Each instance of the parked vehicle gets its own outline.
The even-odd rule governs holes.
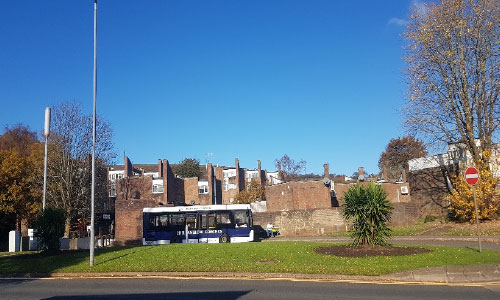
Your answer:
[[[232,205],[185,206],[175,207],[167,207],[143,208],[143,245],[148,245],[178,243],[232,243],[253,241],[254,237],[253,220],[250,205],[246,204],[236,204]]]

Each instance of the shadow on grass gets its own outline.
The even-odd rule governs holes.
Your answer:
[[[148,299],[173,299],[177,300],[182,299],[182,300],[195,299],[207,299],[230,300],[235,300],[249,293],[251,291],[226,291],[222,292],[196,292],[174,293],[151,293],[143,294],[145,293],[135,294],[115,294],[93,295],[77,295],[73,296],[69,295],[61,296],[55,296],[42,299],[50,299],[54,300],[63,299],[71,299],[75,300],[86,299],[121,299],[128,300],[141,299],[139,300]]]
[[[116,260],[123,258],[129,255],[148,250],[148,248],[140,247],[136,247],[133,251],[105,260],[96,264],[96,265],[100,265]],[[113,248],[109,248],[102,252],[103,254],[108,253],[113,251]],[[110,251],[105,251],[109,249]],[[116,250],[115,248],[114,250]]]
[[[10,256],[0,256],[0,277],[24,277],[28,278],[33,277],[47,276],[62,269],[84,263],[85,261],[89,262],[89,250],[66,250],[53,254],[47,254],[37,253],[21,254]],[[116,247],[101,249],[96,249],[96,257],[102,254],[132,248],[131,246],[125,246],[121,247]],[[137,249],[117,257],[111,258],[107,261],[114,260],[146,249]],[[101,264],[107,262],[105,261],[100,263]]]

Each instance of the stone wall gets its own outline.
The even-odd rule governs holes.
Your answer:
[[[254,224],[259,225],[264,229],[269,222],[274,225],[280,227],[280,234],[284,236],[310,236],[325,235],[329,233],[336,232],[346,231],[350,229],[350,225],[344,219],[342,215],[342,208],[338,207],[331,208],[304,210],[287,211],[277,212],[256,212],[253,214],[254,218]],[[410,203],[395,203],[390,226],[398,226],[414,224],[418,218],[418,214],[417,205]]]
[[[321,235],[339,231],[346,231],[347,227],[342,216],[340,208],[334,207],[336,208],[320,209],[274,212],[258,213],[254,213],[254,224],[259,225],[265,228],[268,223],[270,223],[280,228],[280,234],[286,236]]]

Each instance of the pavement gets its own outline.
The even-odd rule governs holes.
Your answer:
[[[208,272],[120,272],[98,273],[60,273],[40,274],[36,273],[26,274],[10,274],[4,277],[11,278],[173,278],[214,279],[286,280],[297,281],[322,281],[367,283],[371,282],[388,283],[422,283],[461,284],[489,284],[500,285],[500,263],[498,264],[445,266],[419,269],[377,276],[360,276],[316,274],[268,273]],[[432,236],[410,236],[406,237],[392,237],[389,242],[395,244],[415,244],[472,247],[477,247],[477,237],[454,237]],[[327,242],[350,242],[350,237],[329,237],[325,236],[311,237],[280,237],[263,240],[263,242],[304,241]],[[500,251],[500,236],[481,237],[482,249],[490,249]]]

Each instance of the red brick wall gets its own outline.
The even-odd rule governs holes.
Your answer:
[[[401,194],[401,187],[404,186],[408,187],[408,190],[410,193],[409,184],[405,183],[404,184],[388,183],[382,183],[382,188],[386,191],[387,195],[387,199],[392,203],[398,203],[398,190],[399,192],[399,202],[403,202],[407,203],[411,202],[411,198],[410,194],[404,195]],[[334,189],[338,199],[339,203],[343,203],[344,195],[348,188],[355,183],[348,184],[336,183],[334,185]],[[361,183],[364,185],[369,183]]]
[[[413,201],[418,207],[420,216],[424,217],[427,215],[431,215],[446,216],[448,212],[449,203],[445,198],[449,193],[446,177],[448,174],[457,172],[458,168],[455,166],[447,168],[439,167],[410,172],[408,175],[408,180]]]
[[[146,207],[156,207],[162,199],[162,194],[152,194],[152,178],[148,176],[145,177],[128,177],[121,180],[117,181],[117,195],[115,203],[115,240],[117,244],[121,245],[125,244],[138,243],[142,240],[142,209]]]
[[[266,192],[267,210],[271,212],[291,210],[311,209],[318,208],[328,208],[332,206],[331,203],[330,191],[329,187],[326,187],[322,181],[309,181],[307,182],[288,182],[276,185],[266,187]]]
[[[198,204],[199,203],[200,203],[198,196],[199,196],[198,191],[198,177],[194,177],[192,178],[178,179],[183,181],[184,188],[183,191],[183,200],[181,200],[187,204],[191,204],[191,200]]]

